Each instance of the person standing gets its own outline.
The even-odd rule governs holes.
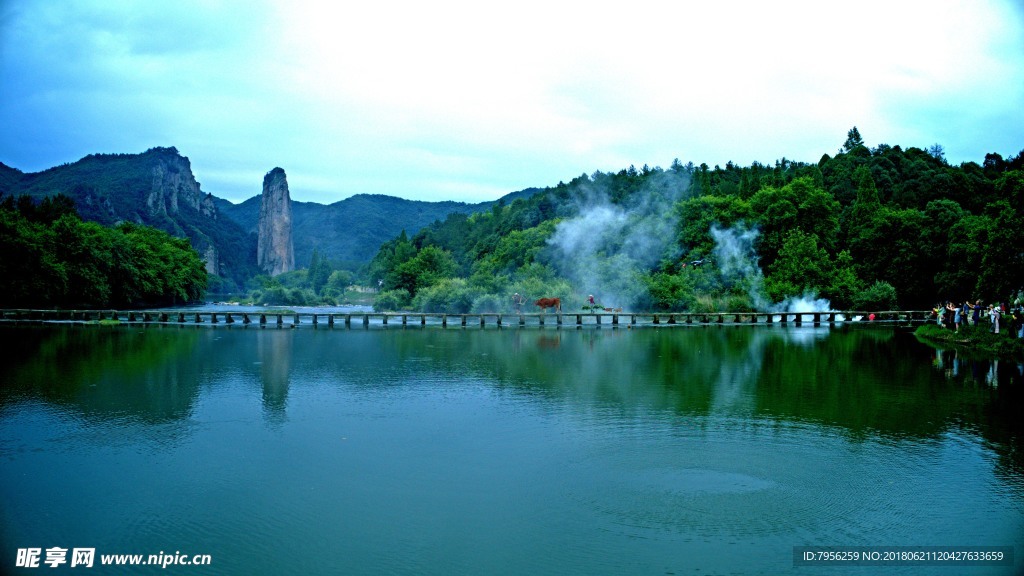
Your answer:
[[[1000,308],[998,304],[994,305],[990,305],[990,314],[992,326],[992,332],[999,335],[999,330]]]

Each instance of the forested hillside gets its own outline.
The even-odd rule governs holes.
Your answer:
[[[994,152],[981,160],[954,166],[946,162],[940,145],[924,150],[883,144],[869,150],[855,127],[835,155],[824,154],[816,164],[779,159],[774,165],[714,166],[675,163],[668,169],[631,167],[615,173],[596,172],[474,215],[456,214],[411,236],[401,235],[383,245],[366,272],[369,280],[382,283],[377,308],[457,312],[510,310],[514,292],[527,298],[560,297],[568,310],[587,306],[591,294],[599,306],[640,310],[778,310],[792,308],[798,300],[836,309],[929,308],[938,300],[1008,300],[1024,286],[1024,153],[1006,159]]]
[[[338,266],[354,270],[374,257],[381,244],[393,238],[403,230],[416,231],[455,212],[470,213],[489,207],[492,203],[470,204],[459,202],[423,202],[382,195],[358,194],[340,201],[326,205],[316,203],[293,201],[293,236],[296,266],[307,269],[311,264],[314,251],[328,258]],[[248,231],[254,231],[259,217],[260,196],[256,196],[236,205],[218,198],[216,205],[220,213]],[[528,190],[512,194],[508,197],[529,196],[534,190]]]
[[[207,288],[207,274],[202,260],[186,239],[173,237],[155,228],[126,222],[112,228],[93,222],[83,222],[76,213],[72,199],[62,195],[45,198],[38,203],[28,196],[4,197],[0,203],[0,244],[4,251],[0,263],[0,299],[9,308],[80,308],[137,307],[181,304],[198,300]]]
[[[217,217],[212,196],[202,192],[191,171],[189,159],[180,155],[174,147],[155,147],[141,154],[92,154],[76,162],[54,167],[40,172],[28,173],[0,164],[0,196],[15,197],[25,196],[40,200],[62,195],[72,200],[76,211],[82,219],[110,226],[126,221],[157,228],[177,237],[188,238],[196,249],[211,262],[210,269],[224,278],[210,277],[219,285],[224,284],[230,289],[244,284],[247,279],[257,274],[256,261],[256,237],[246,233],[232,220]]]

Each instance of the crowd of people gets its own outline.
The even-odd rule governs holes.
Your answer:
[[[984,322],[988,324],[990,332],[999,334],[1001,328],[1007,329],[1013,337],[1024,338],[1024,305],[1021,297],[1017,297],[1010,306],[999,302],[983,305],[981,301],[957,303],[950,301],[938,303],[933,310],[938,326],[957,331],[968,325],[976,326]]]

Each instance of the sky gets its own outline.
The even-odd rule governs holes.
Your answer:
[[[297,0],[152,0],[140,1],[0,0],[0,162],[31,173],[97,153],[139,153],[156,146],[174,146],[188,159],[203,190],[236,203],[261,193],[263,175],[278,165],[286,170],[292,200],[331,203],[364,192],[418,200],[480,202],[530,187],[552,186],[595,171],[614,172],[633,166],[669,167],[674,160],[711,165],[773,163],[782,157],[811,163],[837,151],[855,125],[868,145],[942,146],[949,163],[981,162],[989,151],[1012,157],[1024,150],[1024,3],[1020,0],[778,1],[650,2],[478,1],[305,2]]]

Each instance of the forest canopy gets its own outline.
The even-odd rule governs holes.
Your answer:
[[[191,302],[201,298],[206,289],[207,275],[203,261],[187,239],[174,237],[155,228],[129,223],[122,223],[113,228],[81,220],[75,210],[73,201],[64,195],[44,198],[38,205],[30,196],[6,197],[0,202],[0,245],[5,249],[0,263],[0,297],[6,307],[71,308],[131,307],[170,305]]]
[[[834,309],[923,309],[941,300],[981,299],[988,302],[1012,299],[1024,286],[1024,158],[988,154],[982,163],[948,164],[939,145],[924,149],[882,145],[869,150],[855,127],[835,155],[824,154],[817,164],[781,159],[770,165],[712,167],[674,161],[669,169],[630,166],[616,173],[585,174],[532,196],[473,215],[454,214],[408,237],[405,233],[384,244],[364,273],[366,282],[380,286],[376,308],[458,313],[512,310],[514,293],[530,301],[542,297],[559,297],[567,309],[589,308],[592,295],[596,306],[637,310],[694,311],[771,311],[789,309],[798,301],[818,300]]]

